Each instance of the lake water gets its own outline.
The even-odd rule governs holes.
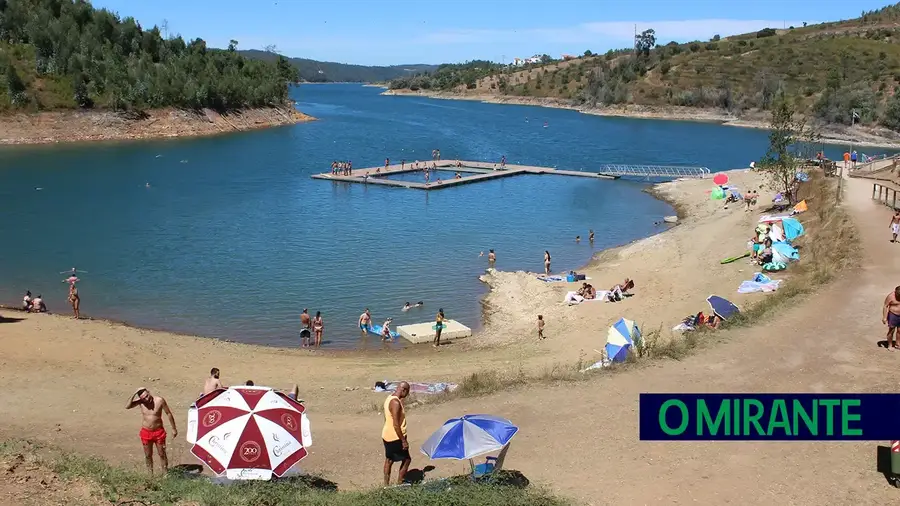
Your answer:
[[[484,286],[476,279],[487,265],[478,252],[496,249],[499,270],[542,270],[543,250],[551,250],[554,271],[572,270],[586,263],[594,251],[625,243],[660,231],[654,223],[673,210],[645,193],[647,183],[544,175],[515,176],[432,192],[313,180],[311,174],[329,171],[332,160],[351,160],[355,168],[383,165],[384,159],[426,160],[437,147],[444,159],[497,160],[505,154],[509,163],[587,170],[603,162],[700,165],[716,169],[743,167],[763,154],[767,145],[766,132],[697,123],[604,118],[563,110],[379,95],[380,89],[347,84],[293,88],[300,109],[321,121],[287,127],[208,138],[45,147],[0,148],[0,302],[18,304],[25,289],[43,294],[52,312],[68,313],[62,271],[74,266],[85,271],[79,284],[83,313],[149,327],[272,345],[296,345],[300,310],[323,311],[328,347],[358,346],[357,317],[368,306],[378,322],[391,315],[396,325],[430,320],[439,306],[451,317],[477,329]],[[425,308],[401,313],[403,302],[424,300]],[[574,243],[576,234],[586,238],[589,228],[596,232],[596,244]]]

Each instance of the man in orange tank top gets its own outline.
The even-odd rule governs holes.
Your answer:
[[[397,485],[402,484],[411,462],[407,437],[407,427],[403,400],[407,397],[410,388],[408,382],[401,382],[394,393],[387,397],[384,403],[384,413],[385,421],[382,432],[382,437],[385,450],[384,473],[384,485],[389,486],[393,462],[401,462],[398,476]]]

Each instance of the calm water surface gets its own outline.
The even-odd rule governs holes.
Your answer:
[[[85,314],[123,320],[137,325],[272,345],[296,344],[299,312],[305,307],[323,313],[329,347],[354,347],[360,342],[354,324],[363,307],[370,307],[377,321],[392,315],[396,325],[430,320],[438,307],[469,326],[479,327],[482,286],[477,277],[487,265],[478,252],[496,249],[499,270],[542,270],[543,250],[552,251],[554,271],[573,269],[585,264],[595,250],[622,244],[659,231],[653,223],[673,210],[643,192],[647,183],[533,175],[510,177],[433,192],[312,180],[310,174],[329,171],[332,160],[352,160],[354,167],[379,166],[386,159],[426,160],[437,147],[444,159],[495,160],[506,154],[509,163],[587,170],[603,162],[706,165],[714,169],[742,167],[761,156],[767,144],[765,132],[707,124],[603,118],[554,109],[379,96],[380,89],[352,85],[302,86],[292,90],[301,110],[321,119],[308,124],[200,139],[0,149],[0,301],[17,305],[26,289],[43,294],[53,312],[67,312],[65,285],[59,272],[74,266],[87,272],[79,285]],[[593,228],[597,236],[594,247],[573,240]],[[425,301],[425,309],[401,312],[404,301]]]

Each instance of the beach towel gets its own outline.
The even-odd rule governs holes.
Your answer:
[[[748,281],[743,281],[738,289],[738,293],[773,292],[777,290],[782,280],[769,280],[768,282]]]
[[[553,275],[555,276],[537,276],[537,279],[546,282],[563,282],[567,281],[566,277],[562,276],[557,276]]]
[[[408,382],[410,386],[410,393],[430,395],[442,393],[447,391],[451,392],[458,388],[458,384],[441,382],[434,383],[414,382]],[[401,381],[385,381],[377,383],[374,389],[375,392],[395,392]]]
[[[784,233],[786,241],[791,241],[804,234],[804,229],[801,223],[794,218],[783,218],[781,224]]]
[[[760,223],[771,223],[781,221],[785,218],[789,218],[792,216],[789,214],[781,214],[779,215],[765,215],[760,217],[758,221]]]

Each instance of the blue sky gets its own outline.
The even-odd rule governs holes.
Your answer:
[[[201,37],[214,47],[226,47],[230,39],[238,40],[240,49],[259,49],[273,43],[283,55],[321,60],[370,65],[459,62],[478,58],[499,61],[545,53],[558,57],[562,53],[579,54],[588,49],[600,53],[612,48],[631,47],[635,23],[638,29],[655,28],[659,43],[708,39],[716,34],[727,35],[768,28],[858,17],[863,10],[873,10],[888,4],[891,0],[760,0],[741,2],[734,0],[656,0],[634,1],[590,0],[254,0],[155,0],[151,1],[117,0],[96,0],[91,3],[134,17],[146,28],[167,19],[170,33],[189,38]]]

